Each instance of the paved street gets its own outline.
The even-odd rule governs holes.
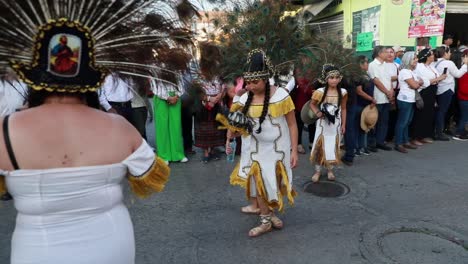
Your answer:
[[[321,198],[303,191],[303,185],[309,181],[312,169],[306,155],[301,155],[300,166],[294,172],[294,185],[299,195],[293,208],[288,207],[282,217],[286,227],[281,231],[275,231],[253,240],[247,236],[248,230],[257,223],[257,217],[240,214],[239,208],[245,204],[244,192],[240,188],[230,186],[228,177],[234,165],[222,160],[204,164],[199,161],[200,152],[186,164],[171,164],[173,174],[165,192],[143,201],[136,200],[128,194],[126,198],[135,228],[138,264],[169,263],[309,263],[329,264],[343,263],[350,264],[373,263],[431,264],[440,263],[461,264],[468,263],[468,169],[467,165],[468,143],[452,141],[447,143],[437,142],[405,155],[395,151],[375,153],[371,156],[357,158],[353,167],[340,168],[337,172],[337,180],[349,186],[350,192],[342,198]],[[11,203],[1,203],[0,226],[0,263],[8,263],[11,232],[14,227],[15,212]]]

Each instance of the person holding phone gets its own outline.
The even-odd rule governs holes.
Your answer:
[[[460,110],[460,117],[457,128],[455,132],[453,139],[457,140],[468,141],[468,132],[466,129],[466,125],[468,125],[468,75],[464,74],[458,81],[458,85],[457,96],[458,101]],[[466,64],[468,60],[468,49],[464,50],[463,62]]]
[[[434,65],[437,71],[442,74],[446,74],[448,76],[443,80],[438,83],[437,94],[437,103],[438,107],[436,112],[435,123],[435,140],[449,141],[449,138],[441,132],[445,131],[444,130],[444,119],[449,107],[453,96],[455,92],[455,78],[459,78],[463,76],[467,71],[467,61],[466,56],[463,60],[463,63],[459,70],[454,62],[450,60],[451,54],[449,47],[442,46],[436,49],[436,54],[437,60]]]

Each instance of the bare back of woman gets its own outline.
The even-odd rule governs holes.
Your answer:
[[[121,162],[140,146],[142,139],[136,129],[123,118],[117,115],[106,113],[79,103],[48,103],[14,114],[9,119],[9,135],[13,151],[20,169],[44,169],[89,166],[112,164]],[[13,170],[12,164],[8,156],[4,140],[3,131],[0,131],[0,169]],[[0,121],[3,123],[3,117]]]

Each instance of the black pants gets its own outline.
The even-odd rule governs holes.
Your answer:
[[[187,150],[192,150],[193,142],[193,137],[192,133],[193,127],[193,117],[194,115],[191,107],[182,105],[182,109],[181,113],[182,117],[181,116],[182,122],[182,134],[183,140],[184,150],[189,151]]]
[[[109,102],[110,105],[116,110],[118,114],[122,116],[129,122],[133,124],[132,117],[133,110],[131,106],[131,102],[129,101],[127,102]]]
[[[148,113],[147,108],[143,106],[144,107],[141,107],[133,108],[132,113],[132,123],[134,126],[140,133],[145,140],[146,140],[146,123],[148,115]]]

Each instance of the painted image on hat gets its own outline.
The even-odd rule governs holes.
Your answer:
[[[68,34],[55,34],[51,39],[48,50],[49,50],[49,62],[48,71],[53,74],[58,76],[65,77],[73,77],[78,75],[79,71],[79,67],[81,55],[82,42],[80,38],[76,36]]]

